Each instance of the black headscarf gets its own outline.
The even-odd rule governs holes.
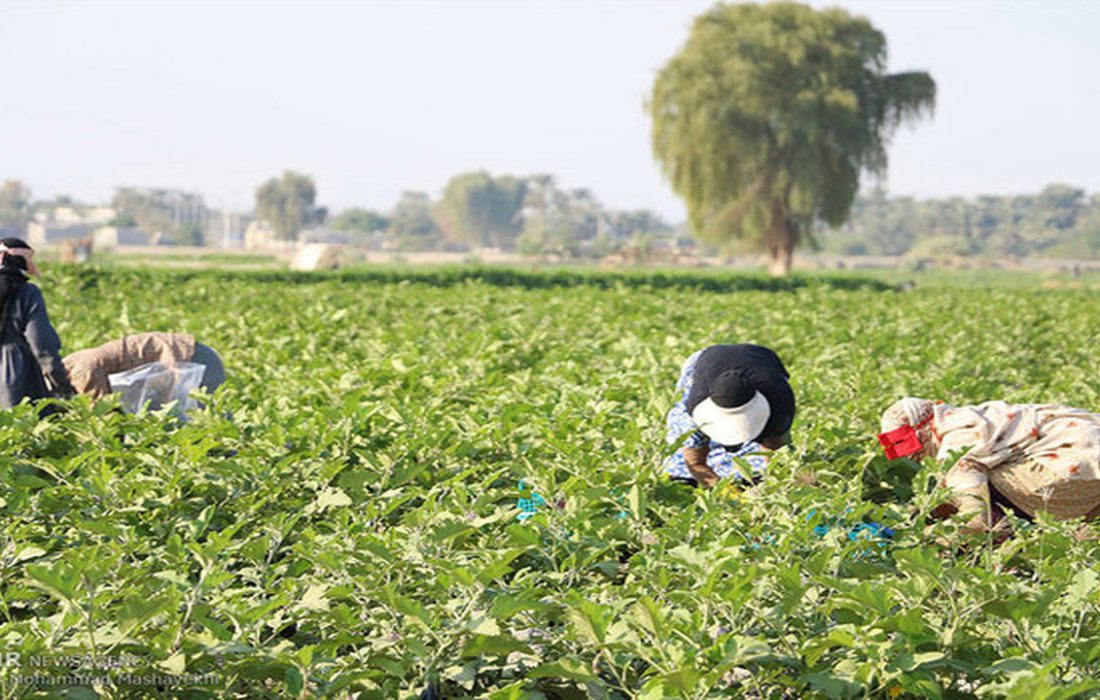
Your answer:
[[[19,290],[27,280],[27,264],[25,258],[15,255],[4,255],[3,260],[0,264],[0,338],[4,335],[7,329],[11,306]],[[30,249],[29,245],[21,239],[11,237],[0,239],[0,244],[7,248],[20,249]]]

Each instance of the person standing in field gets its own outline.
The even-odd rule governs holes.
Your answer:
[[[676,452],[665,461],[665,470],[673,480],[710,488],[720,480],[736,473],[735,458],[743,458],[751,466],[755,476],[762,476],[767,463],[766,451],[777,449],[786,444],[795,413],[795,396],[789,384],[789,374],[777,354],[769,348],[749,343],[708,346],[690,356],[683,367],[676,387],[680,397],[668,414],[666,438],[669,444],[680,444]]]
[[[192,335],[160,332],[147,332],[125,336],[97,347],[78,351],[66,356],[63,361],[74,389],[79,393],[99,398],[111,393],[108,375],[133,369],[145,364],[156,362],[172,365],[182,362],[192,362],[204,365],[205,369],[200,386],[211,393],[224,382],[226,376],[222,360],[214,349],[196,341]]]
[[[1008,521],[1004,519],[1005,508],[1028,520],[1042,510],[1059,520],[1082,518],[1089,520],[1100,518],[1100,414],[1056,404],[1011,404],[996,400],[973,406],[956,406],[919,398],[905,398],[891,405],[882,415],[880,440],[889,458],[910,457],[918,460],[928,456],[940,462],[959,456],[942,483],[950,492],[950,502],[933,515],[946,516],[957,512],[970,518],[966,526],[974,531],[1008,531]]]
[[[59,353],[61,342],[50,321],[41,291],[36,285],[28,281],[28,276],[37,276],[38,270],[33,258],[35,252],[24,240],[9,237],[0,239],[0,375],[0,408],[8,409],[26,399],[31,401],[49,397],[63,397],[71,395],[73,391]]]

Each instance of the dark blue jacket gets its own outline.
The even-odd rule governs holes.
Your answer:
[[[49,319],[41,291],[34,284],[24,283],[14,294],[5,327],[0,330],[0,408],[6,409],[18,404],[24,397],[33,400],[51,396],[70,396],[73,391],[60,356],[60,340]]]

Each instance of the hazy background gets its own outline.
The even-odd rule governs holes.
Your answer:
[[[138,184],[185,188],[206,194],[209,205],[250,208],[257,184],[288,167],[311,175],[318,184],[318,201],[336,210],[351,206],[387,208],[405,188],[437,192],[452,174],[482,168],[498,173],[553,172],[564,185],[591,188],[608,207],[649,207],[677,221],[685,214],[651,159],[644,102],[656,71],[686,39],[691,20],[712,2],[452,1],[444,2],[0,2],[0,63],[6,76],[0,94],[0,164],[5,175],[23,179],[39,198],[65,193],[86,200],[108,200],[117,185]],[[844,2],[839,5],[869,17],[889,38],[891,70],[920,69],[931,71],[940,89],[936,117],[898,135],[891,152],[888,188],[895,194],[933,195],[1034,192],[1051,182],[1067,182],[1094,192],[1100,189],[1100,3],[1080,2]]]

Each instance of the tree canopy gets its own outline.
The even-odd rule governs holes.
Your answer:
[[[926,72],[886,73],[886,38],[865,19],[838,9],[817,10],[797,3],[719,4],[696,19],[686,45],[658,73],[649,102],[654,153],[674,189],[686,202],[693,228],[704,241],[721,244],[740,238],[770,253],[773,272],[785,272],[790,266],[793,248],[818,220],[837,226],[848,216],[862,172],[882,173],[887,165],[886,145],[896,127],[933,109],[936,84]]]
[[[429,194],[417,191],[404,191],[401,195],[390,216],[390,231],[400,249],[407,250],[426,250],[434,248],[439,241],[439,229],[432,215],[432,202]]]
[[[577,257],[600,252],[596,240],[602,229],[607,229],[607,214],[592,192],[585,188],[566,189],[559,187],[552,176],[543,174],[529,177],[523,208],[523,228],[517,242],[520,251],[529,254],[551,254],[564,257]]]
[[[288,170],[284,172],[280,178],[272,178],[261,185],[256,191],[256,212],[258,217],[268,222],[279,239],[292,240],[302,228],[309,224],[322,222],[327,212],[322,208],[315,207],[316,189],[311,177]]]
[[[527,192],[527,179],[508,176],[494,177],[484,170],[458,175],[450,179],[437,206],[437,219],[444,236],[449,240],[476,247],[512,248],[522,226],[521,209]]]
[[[384,231],[388,228],[390,223],[388,217],[376,211],[360,208],[352,208],[343,211],[331,219],[330,224],[332,228],[336,229],[368,234]]]

